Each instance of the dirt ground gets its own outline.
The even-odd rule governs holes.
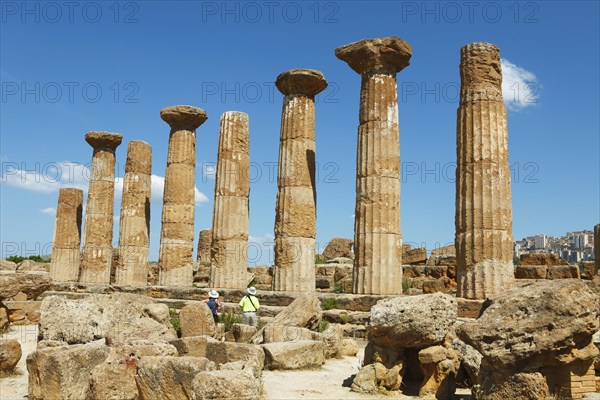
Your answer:
[[[12,326],[9,331],[0,337],[0,339],[17,339],[21,343],[22,349],[22,357],[11,375],[6,377],[0,378],[0,399],[7,400],[26,399],[28,392],[28,377],[26,365],[26,361],[27,355],[36,349],[37,341],[37,325],[25,325],[21,326]]]

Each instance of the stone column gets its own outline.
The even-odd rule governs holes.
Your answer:
[[[596,224],[594,228],[594,252],[595,266],[595,270],[596,274],[600,274],[600,224]]]
[[[110,284],[110,279],[112,256],[113,222],[114,200],[115,160],[115,152],[122,140],[122,135],[108,132],[88,132],[85,139],[93,148],[93,154],[84,228],[84,238],[79,281],[83,283],[95,283]]]
[[[278,190],[276,206],[275,237],[275,261],[273,283],[273,289],[279,291],[315,291],[316,207],[315,166],[315,114],[314,97],[328,86],[321,71],[305,69],[295,69],[284,72],[277,77],[276,86],[284,96],[281,124],[278,175]]]
[[[362,40],[336,49],[336,57],[348,63],[353,70],[361,75],[361,86],[358,137],[354,247],[355,255],[353,275],[353,292],[359,294],[398,295],[402,293],[402,241],[400,221],[400,163],[399,128],[396,74],[409,65],[413,47],[401,39],[393,36],[392,37]]]
[[[196,139],[195,130],[206,121],[207,116],[204,110],[189,106],[175,106],[162,109],[160,114],[162,119],[171,126],[168,149],[163,202],[161,238],[159,254],[159,285],[168,286],[191,286],[193,279],[193,269],[194,265],[193,254],[195,199],[195,183]]]
[[[248,244],[248,214],[250,186],[249,181],[250,164],[249,153],[249,123],[247,114],[240,112],[226,112],[221,116],[216,176],[215,181],[215,196],[213,214],[211,252],[211,286],[218,288],[245,289],[251,280],[253,275],[248,273],[246,268]]]
[[[455,237],[457,257],[457,296],[470,299],[484,299],[502,292],[514,280],[511,190],[508,157],[508,139],[506,109],[503,101],[501,85],[502,79],[499,48],[489,43],[473,43],[462,47],[460,65],[461,87],[460,102],[457,115],[457,147]]]
[[[127,159],[125,169],[120,217],[119,245],[118,250],[119,257],[115,275],[115,283],[121,285],[147,285],[149,249],[151,178],[152,150],[150,145],[143,141],[131,141],[128,145]]]
[[[197,250],[197,262],[200,264],[206,265],[210,264],[210,255],[212,239],[212,230],[210,229],[200,231],[199,236]]]
[[[81,233],[83,190],[72,188],[62,188],[59,192],[52,250],[52,255],[50,269],[50,275],[53,281],[60,282],[77,282],[79,276],[80,256],[80,245]]]

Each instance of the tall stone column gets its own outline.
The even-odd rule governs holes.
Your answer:
[[[278,175],[278,190],[276,206],[275,237],[275,261],[273,283],[273,289],[279,291],[315,291],[316,207],[315,164],[315,112],[314,97],[328,86],[321,71],[306,69],[293,69],[280,74],[276,81],[276,86],[284,96],[281,124]]]
[[[123,135],[119,134],[106,132],[88,132],[85,139],[93,148],[93,154],[85,219],[81,267],[79,281],[83,283],[95,283],[110,284],[110,279],[112,256],[113,222],[114,201],[115,153],[117,147],[121,144]]]
[[[596,224],[594,228],[594,252],[595,266],[595,270],[596,274],[600,274],[600,224]]]
[[[210,264],[211,255],[210,255],[212,239],[212,229],[207,229],[199,232],[199,236],[197,250],[197,261],[199,264],[206,265]]]
[[[54,282],[77,282],[79,276],[80,258],[80,247],[82,216],[83,190],[72,188],[62,188],[59,192],[54,233],[50,271],[50,276]]]
[[[484,299],[502,292],[514,280],[511,190],[508,156],[508,139],[506,109],[503,101],[501,85],[502,79],[499,48],[489,43],[473,43],[462,47],[460,65],[461,87],[460,102],[457,115],[457,147],[455,237],[457,256],[457,296],[470,299]]]
[[[353,292],[359,294],[397,295],[402,293],[402,241],[400,221],[400,157],[398,107],[396,74],[409,65],[413,47],[401,39],[393,36],[392,37],[362,40],[336,49],[336,57],[348,63],[353,70],[361,75],[361,86],[357,154],[356,201],[355,213],[354,242],[355,256],[353,275]]]
[[[237,112],[226,112],[221,116],[216,176],[215,181],[215,196],[213,214],[211,252],[211,286],[219,288],[245,289],[253,276],[247,272],[248,229],[248,214],[250,186],[249,181],[250,164],[249,153],[249,122],[247,113]]]
[[[159,285],[168,286],[191,286],[193,281],[193,265],[195,194],[196,129],[207,120],[207,116],[204,110],[189,106],[173,106],[161,110],[161,118],[170,125],[171,129],[169,138],[163,202],[161,238],[159,254]]]
[[[149,249],[151,178],[152,150],[150,145],[143,141],[131,141],[128,145],[127,159],[125,169],[120,217],[119,248],[118,246],[119,259],[115,274],[116,285],[147,285]]]

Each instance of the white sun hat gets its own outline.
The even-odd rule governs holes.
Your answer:
[[[247,293],[251,295],[255,295],[257,291],[256,291],[255,287],[251,287],[247,288]]]
[[[213,290],[215,289],[211,290],[208,294],[210,298],[215,298],[215,299],[219,297],[219,293],[215,290]]]

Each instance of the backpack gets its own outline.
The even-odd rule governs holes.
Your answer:
[[[217,304],[217,300],[213,298],[210,298],[207,303],[213,315],[216,316],[217,314],[217,309],[218,305]]]

